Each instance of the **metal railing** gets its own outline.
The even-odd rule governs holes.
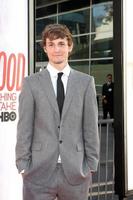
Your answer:
[[[92,184],[90,190],[88,199],[91,200],[117,200],[118,198],[114,193],[114,131],[113,124],[114,120],[113,119],[109,119],[103,120],[104,119],[99,119],[98,126],[99,124],[99,128],[100,146],[100,159],[99,163],[98,170],[93,176],[92,180]]]

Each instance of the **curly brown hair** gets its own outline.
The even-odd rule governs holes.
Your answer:
[[[40,43],[42,47],[46,46],[46,38],[50,38],[48,39],[51,40],[51,41],[59,38],[63,38],[61,39],[67,38],[68,42],[68,45],[71,46],[73,44],[72,35],[70,31],[67,27],[66,25],[62,24],[49,24],[48,26],[47,24],[42,33],[42,41]]]

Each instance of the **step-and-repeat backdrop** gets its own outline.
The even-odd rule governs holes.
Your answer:
[[[18,98],[21,88],[23,78],[27,75],[28,71],[28,9],[27,0],[0,0],[0,62],[0,200],[22,200],[22,182],[21,175],[18,174],[15,164],[15,154],[16,134],[16,130],[18,118]]]

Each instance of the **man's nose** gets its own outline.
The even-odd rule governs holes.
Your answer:
[[[58,52],[60,49],[59,45],[55,45],[54,48],[54,50]]]

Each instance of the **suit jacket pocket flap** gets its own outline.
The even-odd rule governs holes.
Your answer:
[[[77,151],[83,151],[83,145],[80,143],[78,143],[76,147]]]
[[[34,142],[36,143],[33,143],[32,148],[32,150],[38,151],[42,149],[41,148],[42,144],[38,142]]]

